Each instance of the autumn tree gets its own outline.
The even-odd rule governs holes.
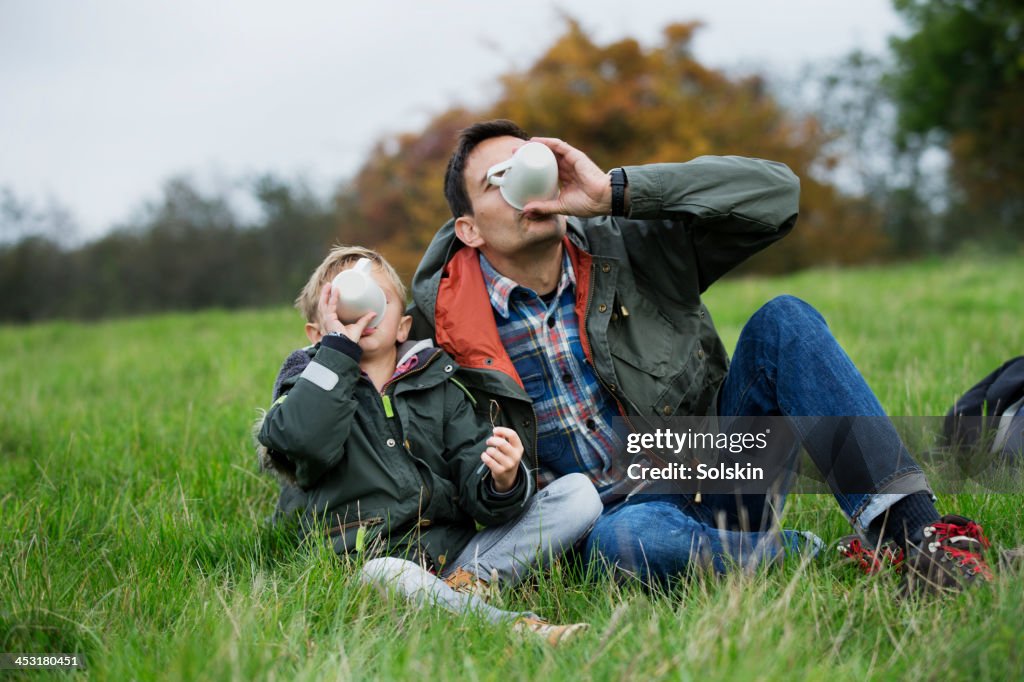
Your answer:
[[[865,203],[842,196],[832,185],[816,180],[812,168],[835,163],[823,150],[828,137],[814,117],[788,115],[769,93],[763,78],[756,76],[737,78],[699,64],[691,52],[692,39],[699,23],[668,25],[660,44],[647,49],[631,38],[599,46],[578,23],[569,19],[564,34],[528,69],[503,75],[499,95],[492,104],[475,111],[457,107],[438,116],[420,133],[402,135],[379,144],[347,193],[341,196],[353,206],[353,220],[342,213],[339,234],[344,242],[366,235],[381,235],[385,253],[397,262],[404,275],[410,275],[434,232],[449,215],[442,191],[444,170],[459,129],[476,120],[500,117],[513,119],[533,134],[563,137],[606,169],[618,165],[687,160],[703,154],[735,154],[773,159],[787,163],[802,179],[801,217],[797,230],[781,244],[758,256],[752,266],[767,271],[789,270],[813,264],[859,262],[877,255],[883,246],[876,213]]]

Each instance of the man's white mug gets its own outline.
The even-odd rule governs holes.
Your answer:
[[[513,207],[520,210],[529,202],[536,199],[550,199],[556,197],[558,190],[558,166],[554,153],[544,144],[537,142],[528,142],[520,147],[510,158],[489,168],[486,174],[487,181],[493,185],[499,186],[502,196]]]
[[[386,295],[372,277],[373,261],[367,258],[360,258],[353,267],[337,274],[332,281],[332,287],[338,291],[337,314],[340,321],[345,324],[350,324],[359,320],[362,316],[371,311],[377,313],[368,323],[367,328],[375,328],[382,320],[386,310]]]

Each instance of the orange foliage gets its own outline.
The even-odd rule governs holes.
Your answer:
[[[826,137],[815,119],[788,114],[770,97],[760,77],[733,78],[701,65],[691,56],[691,41],[699,23],[674,24],[665,28],[663,43],[648,50],[630,38],[604,46],[595,44],[575,21],[567,19],[567,30],[529,69],[501,76],[502,89],[496,103],[482,110],[451,109],[438,116],[422,132],[379,143],[346,195],[351,209],[338,234],[347,242],[363,239],[382,248],[404,276],[410,277],[428,241],[449,215],[443,195],[443,174],[459,130],[475,120],[500,117],[513,119],[533,135],[560,136],[586,153],[601,167],[687,160],[703,154],[734,154],[779,160],[789,165],[802,179],[801,216],[797,228],[787,239],[758,257],[752,266],[763,271],[785,271],[814,264],[859,262],[877,256],[883,244],[876,216],[862,204],[841,195],[834,187],[813,179],[811,168],[835,163],[822,152]]]

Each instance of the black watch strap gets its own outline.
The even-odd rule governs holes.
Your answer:
[[[628,182],[624,171],[621,167],[612,169],[609,174],[610,178],[612,192],[611,203],[611,216],[624,216],[625,212],[625,189]]]

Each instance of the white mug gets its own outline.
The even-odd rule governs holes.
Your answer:
[[[332,287],[338,291],[337,314],[340,321],[345,324],[350,324],[355,322],[370,311],[378,313],[367,323],[367,328],[375,328],[383,319],[387,304],[384,292],[372,277],[373,261],[368,258],[360,258],[353,267],[337,274],[332,281]]]
[[[489,183],[500,187],[501,194],[510,205],[520,210],[529,202],[536,199],[552,199],[558,194],[558,166],[554,153],[544,144],[537,142],[528,142],[520,147],[510,158],[489,168],[486,174]]]

